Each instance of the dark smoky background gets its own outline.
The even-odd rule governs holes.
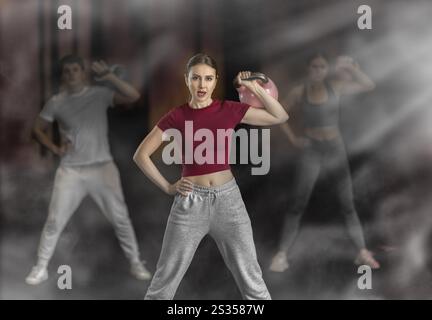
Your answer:
[[[286,211],[292,201],[291,195],[296,153],[278,127],[271,128],[271,170],[267,176],[250,176],[251,165],[235,165],[233,169],[253,224],[258,257],[267,284],[274,299],[432,299],[431,252],[432,225],[430,191],[432,184],[432,115],[430,110],[432,69],[431,53],[432,3],[427,0],[404,1],[282,0],[176,0],[160,1],[68,0],[0,0],[0,237],[0,298],[8,299],[142,299],[150,282],[136,281],[128,272],[128,266],[111,227],[94,203],[88,198],[83,202],[63,232],[49,268],[50,279],[36,287],[27,286],[23,280],[36,260],[37,247],[47,210],[58,160],[37,144],[31,134],[32,124],[45,101],[59,89],[54,62],[67,53],[76,52],[89,62],[103,58],[110,64],[122,64],[128,71],[128,78],[143,94],[135,105],[109,110],[110,139],[113,156],[120,170],[124,192],[141,251],[149,269],[154,272],[172,199],[160,192],[137,168],[131,160],[136,147],[163,114],[188,98],[182,71],[189,56],[201,51],[211,54],[219,64],[221,76],[216,93],[218,98],[239,99],[231,81],[239,70],[264,71],[277,85],[282,103],[292,85],[303,81],[306,56],[315,51],[326,51],[332,59],[341,54],[351,55],[377,84],[375,91],[341,99],[341,128],[349,158],[356,206],[364,229],[367,244],[381,263],[381,269],[373,272],[373,289],[359,291],[357,267],[353,263],[356,251],[345,231],[330,185],[323,179],[318,183],[303,220],[299,236],[291,253],[291,266],[283,275],[268,272],[269,261],[276,251]],[[213,241],[207,236],[200,245],[193,261],[176,295],[176,299],[239,299],[240,294]],[[57,30],[57,8],[63,4],[70,5],[73,11],[73,30]],[[73,290],[58,290],[57,285],[57,267],[64,264],[72,266]],[[357,8],[365,3],[372,8],[372,30],[359,30]],[[180,176],[179,166],[167,167],[156,153],[154,159],[161,171],[172,181]],[[294,110],[289,121],[295,126],[297,118]],[[53,139],[58,138],[54,127]]]

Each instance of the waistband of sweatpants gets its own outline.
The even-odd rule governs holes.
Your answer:
[[[83,164],[60,164],[59,167],[71,169],[88,169],[102,167],[106,165],[115,162],[112,160],[102,160],[104,161],[100,161]]]
[[[193,184],[193,193],[204,194],[204,195],[211,194],[222,194],[226,192],[228,192],[237,187],[237,183],[234,177],[233,179],[226,183],[219,186],[211,187],[202,186]]]

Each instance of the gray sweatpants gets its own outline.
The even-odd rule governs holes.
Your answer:
[[[114,162],[111,161],[102,163],[82,166],[61,166],[57,169],[49,209],[48,217],[42,233],[38,251],[39,262],[47,264],[53,254],[56,245],[60,235],[70,218],[86,195],[90,195],[113,226],[122,248],[130,262],[139,262],[139,253],[136,239],[125,202],[121,186],[119,172]]]
[[[218,187],[209,187],[195,186],[188,196],[176,195],[169,215],[161,252],[156,271],[146,295],[144,299],[172,299],[182,279],[190,264],[196,250],[200,242],[206,234],[210,234],[216,242],[226,264],[232,273],[244,299],[271,299],[262,277],[262,272],[257,259],[250,220],[237,185],[235,179]]]

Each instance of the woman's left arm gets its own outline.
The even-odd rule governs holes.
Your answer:
[[[264,109],[251,107],[248,110],[241,121],[243,123],[252,125],[261,126],[274,125],[283,123],[287,121],[289,117],[287,113],[281,104],[276,99],[271,96],[260,86],[256,80],[250,81],[245,81],[241,78],[246,78],[250,76],[250,72],[240,72],[237,77],[237,83],[244,86],[248,89],[254,93],[264,106]]]
[[[344,80],[338,81],[336,80],[333,84],[333,86],[337,92],[341,95],[348,95],[353,94],[370,91],[375,89],[375,83],[360,69],[359,65],[355,62],[345,63],[339,68],[343,71],[350,73],[351,80]]]

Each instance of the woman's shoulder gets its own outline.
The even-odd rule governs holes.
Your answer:
[[[304,96],[305,92],[305,84],[303,83],[296,83],[289,91],[288,96],[288,100],[294,103],[300,103],[302,100]]]
[[[180,105],[168,110],[159,120],[157,126],[163,131],[170,128],[174,128],[178,127],[180,123],[184,120],[185,116],[184,115],[184,106],[188,106],[185,104],[181,105]]]
[[[299,96],[301,96],[304,92],[305,88],[305,84],[303,83],[298,83],[292,87],[291,91],[290,91],[292,95]]]
[[[334,93],[339,94],[340,94],[341,89],[343,86],[344,85],[344,81],[340,79],[338,79],[332,78],[334,79],[329,79],[327,83],[328,83],[329,87],[333,90]]]
[[[188,103],[183,103],[183,104],[175,106],[176,107],[173,107],[167,111],[167,114],[176,114],[183,113],[186,109],[188,105],[186,104]]]
[[[220,100],[216,99],[217,103],[221,104],[222,105],[229,105],[239,103],[239,102],[234,100],[224,99]]]
[[[229,100],[218,100],[218,102],[221,106],[226,107],[234,107],[243,105],[245,103],[239,102],[241,101]]]
[[[169,119],[173,120],[177,120],[181,118],[185,111],[185,108],[186,104],[181,104],[183,105],[179,105],[167,110],[163,115],[160,121],[165,121]]]

